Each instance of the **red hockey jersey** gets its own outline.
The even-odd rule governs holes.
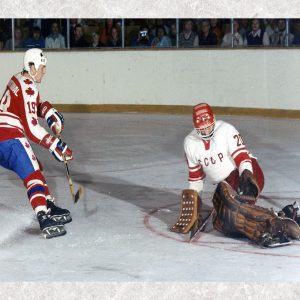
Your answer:
[[[40,102],[40,95],[33,80],[23,76],[20,72],[11,78],[0,101],[0,141],[4,141],[10,139],[18,138],[26,136],[32,141],[39,144],[48,132],[38,123],[38,109]]]

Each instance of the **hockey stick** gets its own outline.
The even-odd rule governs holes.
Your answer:
[[[74,191],[73,182],[72,180],[69,169],[68,164],[66,158],[64,154],[62,154],[63,159],[65,167],[67,178],[69,186],[69,187],[72,197],[74,203],[77,203],[79,199],[83,194],[84,191],[82,186],[79,186],[79,188],[75,194]],[[60,134],[59,134],[57,136],[60,140],[61,136]]]
[[[215,211],[214,207],[203,221],[200,227],[196,227],[191,230],[190,235],[190,239],[189,241],[190,243],[198,239],[198,233],[203,232],[211,217]]]
[[[67,177],[69,185],[69,187],[73,200],[74,203],[77,203],[79,199],[83,194],[83,188],[81,185],[75,194],[74,191],[74,190],[72,178],[71,178],[69,169],[67,161],[65,155],[63,155],[63,159],[65,167]]]

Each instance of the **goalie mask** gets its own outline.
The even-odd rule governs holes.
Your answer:
[[[42,50],[37,48],[33,48],[26,51],[24,57],[24,70],[28,72],[30,72],[30,68],[33,63],[36,69],[37,71],[40,65],[45,65],[46,67],[47,60]]]
[[[214,133],[215,119],[212,109],[207,103],[201,103],[193,107],[193,120],[194,126],[199,136],[204,140],[208,140],[212,138]]]

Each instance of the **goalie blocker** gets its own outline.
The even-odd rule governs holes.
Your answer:
[[[170,230],[177,233],[181,233],[185,234],[192,230],[193,226],[197,226],[201,225],[202,219],[201,215],[202,203],[201,199],[196,191],[191,189],[186,189],[182,191],[181,202],[181,208],[180,215],[176,224],[171,227]]]

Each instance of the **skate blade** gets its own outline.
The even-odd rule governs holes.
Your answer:
[[[57,225],[59,226],[48,227],[50,228],[45,228],[42,232],[45,239],[51,239],[51,238],[65,235],[67,233],[63,225]]]
[[[291,241],[287,241],[289,242],[277,243],[271,244],[265,247],[268,248],[274,248],[284,246],[290,245],[294,242]]]
[[[69,215],[64,215],[62,216],[55,215],[51,216],[51,219],[57,222],[59,222],[63,224],[70,223],[72,221],[72,217]]]

